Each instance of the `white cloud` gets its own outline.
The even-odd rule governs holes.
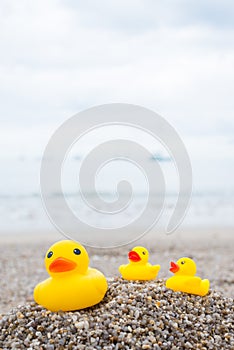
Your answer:
[[[229,20],[234,8],[233,2],[228,1],[218,2],[208,1],[204,2],[168,1],[163,2],[147,1],[65,1],[20,1],[1,1],[0,28],[1,53],[0,62],[0,79],[1,118],[8,124],[44,124],[48,122],[60,122],[81,109],[97,104],[115,101],[141,104],[154,109],[168,119],[183,133],[228,133],[233,127],[234,102],[232,93],[234,86],[234,29]]]

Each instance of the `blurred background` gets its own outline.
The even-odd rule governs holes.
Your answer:
[[[0,185],[0,234],[50,230],[52,226],[44,211],[40,196],[40,164],[43,152],[51,135],[66,119],[84,109],[104,103],[123,102],[141,105],[151,109],[163,116],[179,133],[188,151],[193,169],[193,195],[190,208],[182,227],[234,227],[234,99],[234,3],[230,1],[189,1],[177,0],[160,2],[151,0],[141,1],[71,1],[30,1],[2,0],[0,6],[0,103],[1,107],[0,150],[1,178]],[[115,137],[129,138],[146,145],[153,155],[149,162],[158,161],[163,169],[167,183],[167,215],[172,209],[177,193],[177,181],[174,166],[167,151],[144,135],[132,130],[113,128],[113,130],[101,130],[79,141],[68,158],[64,178],[64,192],[74,202],[78,201],[74,196],[76,181],[71,182],[69,174],[77,174],[84,155],[100,141]],[[132,172],[123,164],[105,170],[97,180],[97,186],[106,194],[113,194],[113,178]],[[145,187],[140,176],[133,172],[135,184],[136,204],[131,213],[133,217],[141,205]],[[84,217],[88,212],[81,202],[77,207]]]

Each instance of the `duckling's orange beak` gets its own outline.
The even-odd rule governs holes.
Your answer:
[[[170,263],[171,267],[170,270],[173,274],[174,273],[178,272],[180,268],[179,268],[178,264],[177,264],[173,262]]]
[[[76,268],[77,264],[74,262],[68,259],[62,257],[58,257],[50,264],[49,268],[50,272],[55,273],[60,272],[64,272],[72,270]]]
[[[141,260],[141,259],[138,253],[134,251],[130,251],[128,254],[128,259],[133,262],[137,262]]]

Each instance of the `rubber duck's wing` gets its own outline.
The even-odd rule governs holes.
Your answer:
[[[184,286],[189,287],[199,287],[201,283],[201,278],[197,276],[193,276],[186,278],[186,280],[184,282]]]

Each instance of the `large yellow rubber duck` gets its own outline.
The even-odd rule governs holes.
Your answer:
[[[51,277],[40,283],[34,288],[34,298],[37,303],[52,311],[71,311],[86,308],[94,305],[100,302],[103,298],[107,290],[108,285],[105,276],[97,270],[89,267],[89,258],[86,249],[78,243],[70,240],[64,240],[56,243],[50,247],[45,256],[45,265],[47,271]]]
[[[143,247],[139,246],[137,246],[132,249],[128,254],[129,264],[125,265],[121,265],[119,268],[119,271],[123,278],[127,280],[151,280],[156,278],[158,273],[160,269],[160,265],[154,265],[154,266],[149,263],[148,262],[149,257],[149,253],[147,249]]]
[[[210,284],[208,279],[202,280],[199,276],[195,276],[196,272],[196,265],[194,261],[189,258],[185,257],[180,259],[175,263],[171,261],[171,266],[170,271],[174,273],[174,276],[170,278],[166,281],[166,287],[175,291],[179,291],[183,292],[197,295],[204,296],[208,293]]]

